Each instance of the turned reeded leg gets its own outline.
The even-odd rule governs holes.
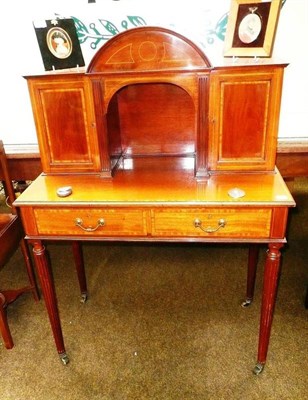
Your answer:
[[[88,295],[86,279],[83,256],[82,247],[80,242],[75,241],[73,242],[72,243],[72,247],[75,265],[78,278],[79,285],[81,294],[81,302],[84,303],[87,299]]]
[[[242,303],[242,307],[246,307],[250,305],[252,302],[254,295],[255,283],[257,266],[259,253],[259,245],[257,244],[251,244],[249,247],[248,264],[247,275],[246,296],[246,300]]]
[[[61,360],[63,364],[67,364],[69,360],[66,354],[65,350],[64,343],[58,309],[56,296],[53,279],[48,259],[46,254],[46,250],[41,241],[33,241],[33,248],[34,258],[41,286],[42,291],[48,314],[57,350],[59,354]]]
[[[13,341],[8,324],[7,315],[6,304],[7,306],[6,300],[4,295],[0,292],[0,330],[3,340],[4,344],[7,349],[12,349],[14,345]]]
[[[276,298],[278,283],[280,268],[280,260],[281,256],[280,249],[284,246],[281,242],[274,244],[269,244],[267,252],[267,256],[265,265],[264,274],[262,301],[261,311],[258,356],[257,363],[253,372],[257,374],[261,373],[264,368],[266,360],[268,349],[272,322]]]

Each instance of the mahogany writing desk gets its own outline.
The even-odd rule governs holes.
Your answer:
[[[69,240],[75,243],[86,240],[173,242],[214,242],[251,243],[248,266],[247,305],[251,301],[256,265],[256,243],[268,243],[261,312],[259,347],[255,373],[261,372],[266,360],[280,264],[280,250],[284,243],[289,207],[296,205],[275,165],[276,146],[282,79],[285,64],[262,61],[259,66],[250,60],[213,67],[205,55],[190,41],[177,33],[161,28],[145,27],[130,30],[116,36],[97,52],[86,71],[61,72],[27,77],[32,102],[44,172],[17,200],[27,236],[33,245],[36,264],[58,352],[64,364],[68,361],[64,345],[55,292],[43,242],[50,240]],[[60,197],[56,190],[68,186],[72,188],[72,193],[66,197]]]

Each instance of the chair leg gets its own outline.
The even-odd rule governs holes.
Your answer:
[[[4,344],[7,349],[12,349],[14,345],[13,341],[8,324],[7,316],[7,312],[6,305],[7,305],[6,300],[3,294],[0,291],[0,330],[3,340]]]
[[[257,266],[259,253],[259,245],[257,244],[252,244],[249,246],[248,267],[247,278],[246,295],[246,299],[242,304],[243,308],[249,306],[252,302],[254,295],[255,283]]]
[[[29,249],[25,239],[23,237],[20,242],[20,245],[22,253],[24,258],[28,276],[30,284],[30,289],[36,302],[39,300],[39,295],[38,291],[35,277],[32,264],[31,262]]]
[[[30,285],[18,289],[12,290],[6,290],[0,293],[0,330],[3,341],[6,348],[9,349],[13,348],[14,345],[11,333],[9,328],[7,316],[7,305],[13,302],[21,295],[26,292],[31,291],[36,302],[39,300],[39,295],[37,287],[34,273],[30,257],[29,249],[25,240],[22,237],[20,244],[21,249],[24,259],[26,267]]]

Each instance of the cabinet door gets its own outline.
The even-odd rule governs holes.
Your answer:
[[[48,79],[42,78],[28,78],[28,82],[36,126],[43,170],[45,173],[82,172],[100,171],[100,159],[98,147],[98,142],[94,111],[93,110],[91,88],[87,80],[82,77],[68,77],[62,78],[56,77],[51,79],[49,75]]]
[[[210,94],[209,129],[209,169],[213,171],[231,170],[236,171],[269,171],[274,169],[275,164],[280,104],[283,67],[261,67],[256,68],[247,67],[230,71],[222,70],[214,71],[211,76]]]

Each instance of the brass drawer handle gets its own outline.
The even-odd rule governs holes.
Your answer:
[[[83,224],[83,220],[80,218],[76,218],[75,221],[75,225],[79,227],[83,230],[87,232],[93,232],[97,230],[100,226],[104,226],[105,224],[105,222],[103,218],[98,219],[96,227],[84,227]]]
[[[226,221],[223,219],[219,219],[218,223],[218,227],[216,228],[209,227],[205,228],[202,227],[202,221],[198,218],[194,220],[194,225],[196,228],[200,228],[203,232],[208,233],[212,233],[217,232],[220,228],[224,228],[226,224]]]

